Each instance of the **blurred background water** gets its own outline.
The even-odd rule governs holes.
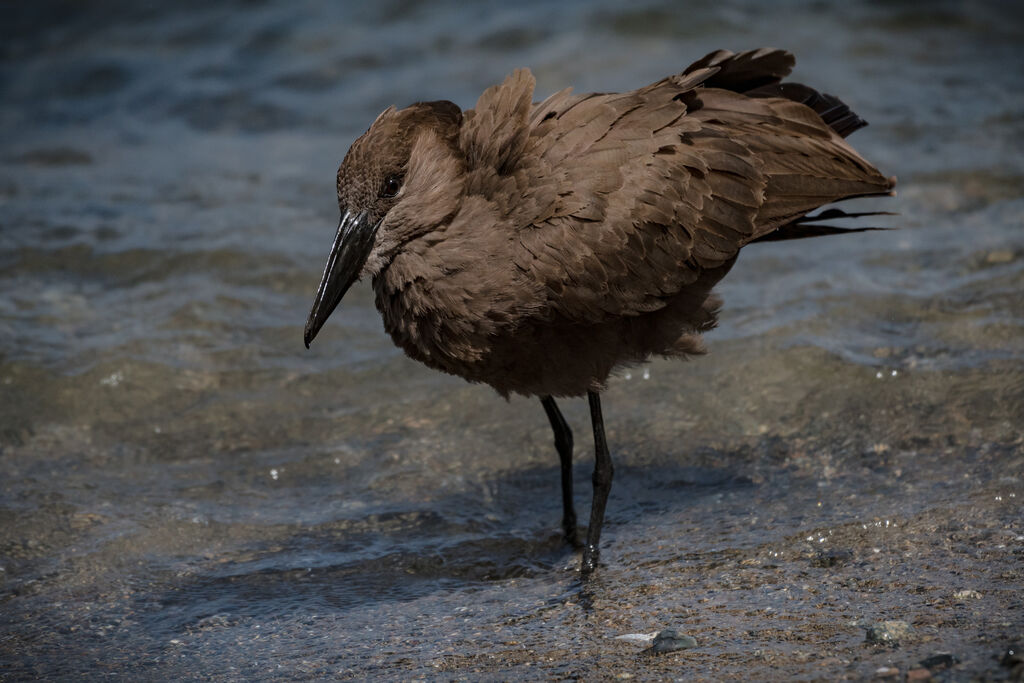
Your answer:
[[[961,671],[997,677],[1000,651],[1024,635],[1021,604],[1024,375],[1024,11],[1014,3],[946,2],[427,2],[398,0],[373,3],[196,2],[12,3],[0,7],[0,651],[0,678],[207,678],[677,676],[746,677],[767,667],[778,676],[865,677],[886,662],[901,669],[937,649],[955,650]],[[579,92],[631,89],[677,71],[712,49],[787,48],[798,56],[795,79],[840,96],[871,123],[852,143],[885,173],[900,176],[899,197],[854,206],[899,211],[890,232],[751,247],[719,288],[726,305],[708,357],[689,363],[657,362],[615,380],[605,399],[609,438],[618,467],[605,534],[607,568],[583,591],[573,570],[579,559],[560,543],[557,459],[540,405],[429,371],[405,358],[384,334],[366,283],[351,291],[309,352],[300,335],[337,223],[333,175],[351,141],[388,105],[443,98],[470,108],[481,91],[521,65],[534,70],[539,98],[570,84]],[[696,634],[702,646],[684,658],[638,659],[639,646],[614,637],[673,625]],[[903,618],[927,635],[897,655],[863,646],[863,622]],[[590,438],[585,405],[563,405],[577,433],[577,507],[589,508]],[[968,606],[950,596],[965,588],[980,596]]]

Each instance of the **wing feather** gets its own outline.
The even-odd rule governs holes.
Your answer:
[[[841,134],[858,118],[835,98],[813,98],[805,86],[784,92],[778,85],[793,66],[792,54],[765,49],[735,54],[718,50],[681,73],[628,93],[575,95],[568,88],[531,107],[534,80],[528,71],[520,71],[482,95],[474,112],[467,113],[461,138],[470,173],[484,179],[469,185],[497,206],[510,227],[511,263],[547,300],[535,308],[545,315],[580,322],[599,322],[614,316],[635,316],[661,309],[705,271],[730,262],[741,247],[827,203],[853,196],[887,193],[892,185],[842,139]],[[801,97],[825,113],[801,103]]]

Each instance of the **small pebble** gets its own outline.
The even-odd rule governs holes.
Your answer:
[[[220,628],[225,628],[234,625],[234,621],[228,613],[219,613],[202,618],[194,625],[201,630]]]
[[[988,253],[985,260],[990,264],[999,264],[1008,263],[1014,260],[1014,253],[1010,250],[995,250]]]
[[[977,591],[969,589],[957,591],[953,595],[954,599],[961,600],[975,599],[979,599],[983,596]]]
[[[906,680],[908,683],[914,681],[927,681],[931,680],[932,676],[931,672],[925,668],[916,668],[908,671],[907,673]]]
[[[875,678],[891,678],[899,676],[900,672],[899,668],[891,667],[883,667],[878,668],[875,672]]]
[[[913,629],[907,622],[895,620],[876,623],[867,628],[866,642],[878,644],[897,645],[909,639],[912,635]]]
[[[697,642],[695,638],[681,633],[674,629],[663,629],[654,639],[652,645],[648,652],[659,654],[693,648],[697,646]]]

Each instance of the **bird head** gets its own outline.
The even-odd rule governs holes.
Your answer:
[[[338,171],[337,192],[341,216],[334,241],[304,332],[305,346],[309,345],[352,284],[362,276],[374,276],[381,272],[404,245],[441,224],[456,211],[461,193],[459,189],[463,164],[458,142],[463,111],[451,101],[416,103],[400,111],[391,107],[381,113],[367,131],[352,144]]]

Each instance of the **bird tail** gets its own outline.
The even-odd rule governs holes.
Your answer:
[[[743,93],[751,97],[778,97],[800,103],[814,110],[835,133],[845,138],[855,131],[868,125],[867,121],[860,117],[838,98],[826,93],[821,93],[810,87],[796,82],[788,82],[762,86]]]
[[[890,216],[899,214],[883,211],[861,212],[852,213],[833,208],[826,210],[814,215],[806,215],[801,217],[751,241],[751,243],[758,242],[779,241],[858,232],[888,230],[892,228],[871,226],[845,227],[823,224],[818,222],[839,219],[860,218],[868,216]]]
[[[723,89],[759,98],[783,98],[805,105],[817,113],[830,128],[843,138],[868,124],[837,97],[816,90],[803,84],[781,81],[790,74],[796,59],[788,51],[771,48],[761,48],[736,53],[726,50],[716,50],[691,65],[684,71],[684,75],[706,68],[714,68],[718,70],[703,82],[704,87]]]

